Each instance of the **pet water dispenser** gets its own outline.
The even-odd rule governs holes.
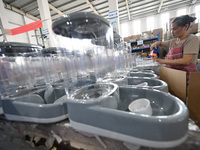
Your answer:
[[[74,68],[75,75],[72,78],[72,87],[66,82],[66,90],[70,93],[76,89],[88,84],[99,82],[106,76],[108,76],[113,72],[115,68],[113,67],[115,63],[114,61],[113,40],[113,32],[111,27],[107,20],[106,20],[100,16],[87,12],[76,12],[74,13],[68,14],[62,17],[56,21],[52,24],[52,28],[55,34],[55,38],[58,45],[72,52],[74,57],[73,62],[75,67]]]
[[[0,45],[1,51],[1,55],[0,59],[1,63],[1,80],[2,84],[1,89],[1,95],[2,97],[19,95],[32,89],[35,87],[42,85],[45,85],[46,81],[44,68],[42,68],[43,64],[42,58],[40,54],[40,52],[42,48],[40,46],[29,44],[24,43],[8,42],[1,42]]]
[[[67,104],[64,100],[66,95],[64,89],[54,88],[51,86],[51,82],[49,76],[46,71],[45,62],[41,54],[42,47],[32,44],[20,43],[8,42],[6,43],[0,43],[1,51],[1,55],[0,59],[1,63],[0,73],[1,90],[1,98],[2,106],[5,118],[9,120],[42,123],[50,123],[59,121],[64,119],[68,117]]]
[[[102,83],[101,85],[99,82],[97,90],[94,90],[96,85],[92,85],[84,87],[73,93],[73,98],[68,99],[68,110],[70,121],[71,126],[77,130],[87,132],[93,134],[111,138],[116,139],[122,141],[145,146],[157,148],[167,148],[174,147],[182,143],[186,140],[187,136],[188,126],[188,110],[184,103],[179,99],[175,97],[170,94],[156,90],[142,89],[130,87],[119,87],[119,93],[117,89],[115,93],[114,90],[118,85],[110,83],[108,84]],[[128,105],[135,105],[132,103],[142,99],[147,99],[144,105],[135,106],[139,109],[146,109],[146,111],[130,111],[129,109],[134,107]],[[110,93],[105,88],[106,86],[110,88]]]

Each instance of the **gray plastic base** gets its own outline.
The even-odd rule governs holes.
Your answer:
[[[68,118],[67,101],[67,97],[65,94],[64,89],[53,89],[51,86],[50,88],[43,90],[35,91],[32,93],[27,93],[27,94],[15,97],[10,97],[2,99],[2,105],[4,113],[6,119],[10,120],[19,121],[31,122],[38,123],[52,123],[60,121],[64,119]]]
[[[117,139],[123,141],[145,146],[159,148],[164,148],[173,147],[182,143],[186,138],[187,133],[188,129],[188,109],[182,101],[175,97],[167,93],[156,90],[140,89],[129,87],[119,87],[119,94],[117,90],[112,92],[112,95],[106,95],[98,97],[92,99],[84,100],[80,98],[75,96],[76,99],[68,99],[68,112],[72,127],[76,129],[95,134],[103,136]],[[128,105],[135,100],[140,98],[145,98],[149,99],[153,112],[152,116],[140,114],[133,113],[128,111]],[[117,95],[117,92],[120,97],[118,101],[113,95]],[[109,105],[105,105],[107,100]],[[85,89],[81,89],[82,94],[84,90]]]
[[[3,111],[1,99],[0,100],[0,115],[3,114]]]
[[[84,131],[90,133],[92,132],[93,134],[98,135],[103,135],[101,136],[110,135],[106,137],[108,137],[113,139],[120,140],[131,143],[136,144],[144,145],[144,146],[160,148],[165,148],[174,147],[182,143],[187,139],[187,135],[186,135],[179,139],[170,141],[165,141],[159,142],[161,141],[148,140],[131,136],[124,134],[118,133],[120,132],[115,132],[108,130],[92,126],[75,122],[74,121],[70,119],[70,124],[77,130]]]

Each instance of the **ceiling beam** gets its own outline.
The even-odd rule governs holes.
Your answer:
[[[69,14],[77,11],[88,11],[86,12],[91,11],[92,11],[90,8],[89,9],[87,4],[81,5],[83,4],[79,5],[79,7],[69,9],[61,11],[65,14]],[[56,19],[57,18],[61,16],[57,14],[53,15],[52,16],[52,20]]]
[[[17,1],[19,0],[14,0],[10,3],[8,4],[11,5]]]
[[[58,9],[53,6],[54,5],[49,4],[49,8],[51,9],[60,15],[64,15],[65,14]]]
[[[93,6],[89,1],[90,0],[85,0],[86,2],[90,7],[93,11],[94,13],[99,15],[99,14]]]
[[[32,10],[25,12],[27,13],[31,13],[36,11],[40,9],[37,7],[33,9],[30,9]]]
[[[29,3],[21,7],[20,9],[23,9],[32,5],[38,1],[34,1],[34,2]]]
[[[50,5],[51,4],[55,2],[58,2],[60,0],[53,0],[55,1],[51,1]]]
[[[57,9],[66,5],[67,6],[68,5],[69,6],[73,4],[74,2],[75,4],[77,0],[71,0],[70,2],[66,2],[61,4],[55,7],[57,8]]]
[[[126,0],[126,6],[128,14],[129,21],[130,19],[131,21],[129,8],[128,4],[128,0]]]
[[[158,13],[160,13],[161,7],[162,9],[163,1],[165,0],[161,0],[160,5],[158,9]]]
[[[40,19],[38,18],[33,16],[28,13],[26,13],[17,8],[5,3],[4,2],[4,7],[7,9],[11,10],[15,12],[25,16],[36,21]]]

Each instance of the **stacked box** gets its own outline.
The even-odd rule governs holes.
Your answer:
[[[161,28],[157,28],[159,29],[154,29],[153,32],[153,36],[156,37],[157,37],[159,32],[160,32],[160,39],[164,38],[163,37],[163,29]]]
[[[145,40],[146,39],[151,38],[151,36],[152,32],[150,31],[145,31],[143,32],[142,33],[142,34]]]
[[[130,40],[133,41],[141,40],[140,39],[141,35],[132,35],[131,37],[130,35]]]
[[[130,42],[130,36],[128,37],[124,37],[124,41],[126,42]]]
[[[188,30],[188,33],[197,33],[198,31],[198,23],[191,23],[191,24]]]

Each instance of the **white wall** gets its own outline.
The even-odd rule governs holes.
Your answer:
[[[125,22],[120,24],[120,27],[121,33],[120,33],[122,37],[125,37],[138,34],[134,31],[133,26],[135,25],[133,25],[135,20],[130,20],[132,21]],[[161,28],[162,28],[162,20],[161,22],[162,18],[161,17],[163,13],[166,13],[164,12],[159,14],[154,15],[155,19],[154,17],[154,29]],[[145,31],[147,31],[147,24],[151,23],[146,21],[148,17],[145,17],[140,19],[141,23],[140,29],[141,28],[140,34]],[[186,13],[189,14],[195,13],[195,6],[200,5],[199,2],[198,4],[190,6],[184,7],[185,9],[186,7]],[[169,18],[173,18],[177,16],[177,10],[172,10],[174,11],[168,11],[169,15]]]
[[[10,29],[14,28],[30,23],[35,21],[26,17],[14,12],[7,9],[6,8],[6,12],[8,17],[9,23],[9,27],[6,28]],[[29,31],[29,32],[16,35],[13,36],[13,41],[18,42],[22,42],[27,43],[43,45],[42,44],[41,38],[37,38],[39,39],[38,44],[35,36],[35,31]],[[134,21],[136,20],[133,20],[123,23],[120,24],[121,36],[124,37],[130,36],[132,35],[136,35],[135,31],[134,30]],[[155,17],[154,21],[154,28],[162,28],[161,17],[161,15],[164,13],[161,13],[153,16]],[[148,22],[146,21],[147,19],[147,17],[140,19],[141,23],[141,27],[140,25],[141,30],[140,33],[147,31],[147,26]],[[196,5],[200,5],[199,2],[198,4],[191,6],[186,7],[186,13],[189,14],[194,13],[194,9]],[[173,10],[175,11],[169,11],[169,18],[177,17],[176,16],[176,14],[177,10]],[[3,41],[3,36],[0,36],[0,41]],[[37,35],[40,35],[39,28],[37,31]],[[0,32],[1,34],[1,30]]]
[[[22,26],[26,24],[34,22],[34,20],[27,18],[27,17],[14,12],[7,9],[6,10],[5,8],[8,19],[9,25],[7,28],[7,29],[11,29]],[[35,30],[24,33],[16,35],[13,35],[12,42],[21,42],[26,43],[37,44],[36,38],[35,35],[35,31],[33,31]],[[3,41],[3,36],[0,36],[0,41]],[[0,32],[1,34],[1,30]]]

